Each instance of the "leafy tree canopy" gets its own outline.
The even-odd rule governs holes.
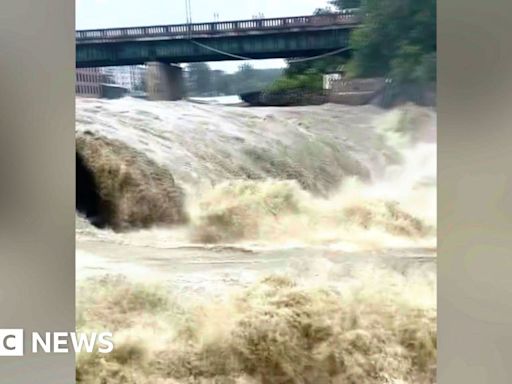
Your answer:
[[[338,9],[341,10],[346,9],[359,8],[361,5],[361,0],[333,0],[329,1],[329,3],[334,6]]]
[[[390,76],[397,82],[424,81],[434,81],[436,76],[436,0],[362,0],[361,5],[364,21],[362,27],[353,32],[351,38],[351,45],[354,51],[354,55],[349,65],[349,73],[355,77]],[[337,7],[347,7],[349,2],[353,5],[352,1],[345,0],[333,1]]]
[[[277,79],[282,73],[282,69],[256,69],[248,63],[242,63],[239,67],[237,72],[233,73],[228,73],[218,70],[212,70],[207,63],[193,63],[188,65],[186,83],[187,93],[191,96],[209,96],[238,94],[251,91],[255,91],[263,89]]]
[[[435,81],[436,77],[436,0],[330,0],[330,7],[316,9],[314,14],[326,14],[347,9],[358,8],[363,16],[363,25],[351,34],[351,44],[353,55],[345,67],[351,77],[391,77],[395,84],[415,82],[419,83]],[[316,90],[322,88],[322,75],[338,69],[346,60],[342,57],[331,56],[322,59],[297,63],[290,62],[282,77],[269,88],[274,91],[300,89]]]

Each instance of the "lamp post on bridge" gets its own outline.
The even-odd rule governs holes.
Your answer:
[[[192,22],[192,13],[191,4],[191,0],[185,0],[186,12],[186,22],[187,24],[191,24]]]

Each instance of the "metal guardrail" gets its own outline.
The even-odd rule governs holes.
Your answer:
[[[87,42],[93,40],[122,40],[139,38],[166,37],[184,38],[197,36],[212,35],[226,33],[240,33],[252,31],[260,31],[307,27],[323,27],[337,25],[352,25],[360,23],[360,16],[352,14],[330,14],[326,15],[318,15],[280,18],[258,19],[202,23],[154,26],[88,30],[82,30],[76,31],[76,43]]]

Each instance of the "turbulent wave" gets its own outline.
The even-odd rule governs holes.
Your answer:
[[[87,281],[79,287],[78,328],[83,331],[108,328],[114,331],[116,348],[110,355],[82,354],[77,357],[77,378],[79,383],[262,383],[304,383],[316,384],[347,383],[369,384],[386,383],[431,383],[435,381],[436,348],[435,278],[428,274],[406,277],[390,270],[376,269],[357,270],[350,282],[323,281],[321,285],[305,280],[300,283],[284,275],[271,275],[242,291],[234,292],[220,300],[180,300],[180,296],[171,294],[161,287],[130,283],[124,279],[112,277]]]
[[[77,154],[84,163],[83,189],[88,208],[96,195],[96,215],[77,215],[77,257],[77,265],[92,263],[93,278],[79,281],[77,295],[77,330],[113,330],[116,349],[110,354],[78,354],[77,359],[77,382],[87,384],[280,384],[405,384],[435,383],[436,357],[436,291],[435,258],[428,256],[429,270],[407,250],[425,248],[436,251],[436,111],[408,105],[386,111],[371,106],[347,107],[336,105],[282,108],[250,108],[183,102],[150,102],[128,99],[112,101],[77,99]],[[98,212],[110,214],[102,229],[91,224]],[[409,258],[416,264],[409,271],[394,265],[395,260]],[[394,259],[387,266],[369,260]],[[148,282],[158,276],[159,286]],[[125,273],[123,278],[108,273]]]
[[[101,193],[117,206],[120,217],[114,218],[112,228],[182,223],[186,215],[191,219],[185,229],[169,231],[167,246],[178,237],[181,243],[257,242],[268,243],[344,244],[348,247],[366,248],[420,245],[433,247],[435,239],[435,113],[428,109],[408,106],[386,112],[374,107],[352,107],[332,106],[256,109],[179,103],[153,103],[127,99],[120,101],[79,101],[77,113],[78,150],[91,167],[102,188]],[[146,243],[155,246],[162,242],[161,232],[154,228],[146,232]],[[127,236],[112,234],[113,241],[125,241]],[[94,133],[94,139],[87,139],[86,130]],[[175,191],[185,190],[185,200]],[[140,242],[145,236],[141,234],[137,238]]]
[[[164,166],[170,171],[178,183],[192,189],[202,185],[213,186],[223,181],[245,179],[255,180],[276,179],[294,179],[305,189],[317,194],[325,195],[337,188],[344,177],[352,175],[367,179],[384,166],[386,154],[379,142],[380,136],[373,131],[373,120],[383,113],[378,108],[364,107],[356,111],[349,108],[307,107],[285,109],[271,108],[256,109],[180,102],[168,103],[126,99],[118,101],[81,100],[77,100],[77,132],[88,130],[111,139],[120,140]]]
[[[297,183],[292,181],[274,181],[258,182],[248,181],[228,182],[219,185],[201,198],[193,213],[194,222],[191,231],[191,237],[198,242],[256,242],[270,244],[285,244],[290,241],[304,245],[336,244],[359,249],[419,245],[432,246],[435,235],[433,223],[426,218],[420,218],[410,213],[397,201],[385,196],[372,196],[369,192],[370,187],[355,180],[347,180],[343,186],[337,193],[326,199],[316,197],[301,189]]]

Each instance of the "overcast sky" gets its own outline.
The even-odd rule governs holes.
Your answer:
[[[88,29],[122,27],[184,23],[186,19],[185,0],[76,0],[76,29]],[[315,9],[326,6],[328,0],[191,0],[192,16],[192,22],[206,22],[214,20],[214,13],[218,14],[220,20],[250,19],[261,12],[265,17],[272,17],[295,16],[312,14]],[[284,67],[284,60],[259,60],[250,62],[257,68]],[[225,70],[231,72],[237,69],[241,62],[224,61],[226,62],[209,63],[212,68]]]

